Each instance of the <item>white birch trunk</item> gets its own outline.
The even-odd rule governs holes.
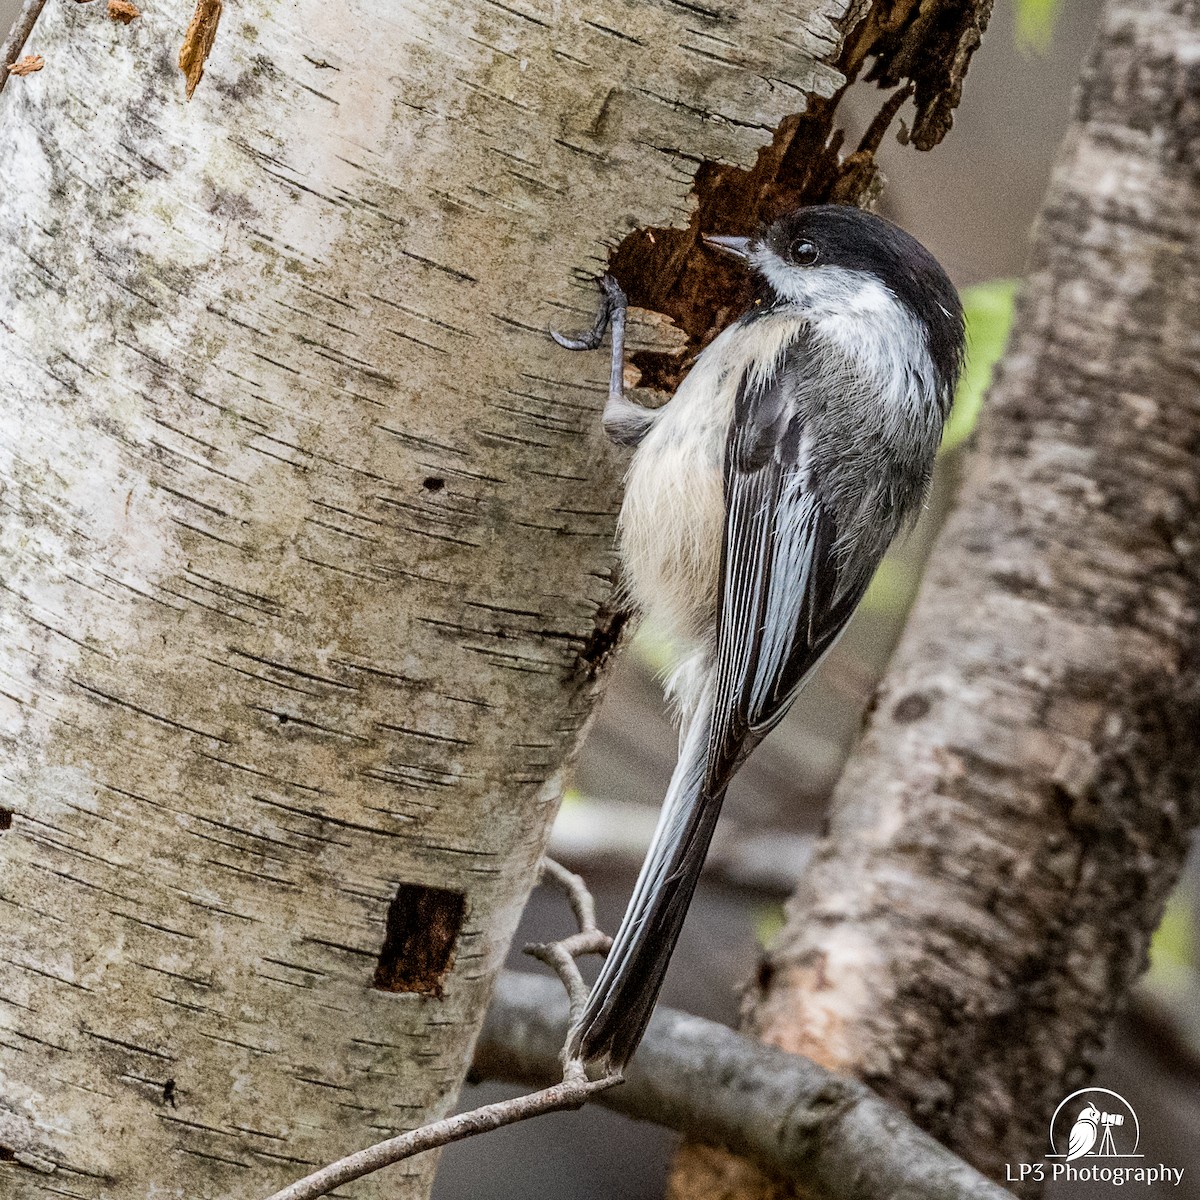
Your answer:
[[[684,224],[699,162],[750,163],[780,117],[835,89],[841,0],[759,0],[743,5],[475,0],[391,3],[249,0],[226,7],[204,77],[189,104],[176,60],[192,10],[185,0],[161,0],[126,27],[92,6],[50,0],[26,49],[45,56],[44,71],[9,81],[0,100],[0,805],[0,1189],[8,1200],[256,1197],[329,1158],[443,1113],[455,1097],[488,992],[529,889],[609,636],[611,541],[620,463],[598,432],[605,361],[558,351],[543,331],[588,320],[605,251],[635,226]],[[422,1159],[347,1194],[419,1196],[433,1168]]]

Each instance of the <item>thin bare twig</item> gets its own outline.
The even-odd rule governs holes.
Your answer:
[[[593,1096],[624,1081],[619,1072],[591,1081],[581,1060],[569,1057],[565,1043],[559,1053],[562,1079],[542,1090],[485,1106],[441,1120],[375,1144],[328,1165],[273,1194],[267,1200],[315,1200],[338,1187],[420,1153],[546,1113],[579,1108]],[[551,966],[567,991],[572,1024],[587,999],[587,987],[574,960],[582,954],[607,952],[612,940],[596,927],[594,901],[582,878],[546,857],[542,860],[541,880],[553,882],[565,892],[579,927],[577,932],[557,942],[527,946],[525,951]]]
[[[576,934],[552,943],[527,945],[524,952],[543,962],[557,973],[567,992],[569,1001],[570,1024],[574,1025],[582,1014],[589,990],[574,960],[581,955],[592,953],[604,954],[611,948],[612,939],[596,927],[594,900],[583,879],[550,858],[542,858],[542,881],[550,880],[565,892],[579,927]],[[567,1057],[567,1048],[565,1043],[562,1052],[564,1072],[571,1071],[571,1064]]]
[[[544,856],[541,866],[541,881],[549,879],[565,892],[581,932],[587,933],[597,931],[594,900],[583,879],[553,859]]]
[[[559,1083],[540,1091],[489,1105],[440,1121],[374,1145],[340,1160],[275,1193],[268,1200],[315,1200],[342,1185],[419,1153],[546,1113],[580,1107],[593,1095],[620,1082],[621,1076],[608,1076],[595,1081],[584,1078]]]

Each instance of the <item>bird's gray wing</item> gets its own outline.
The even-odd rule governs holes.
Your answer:
[[[724,536],[719,591],[714,697],[707,755],[707,785],[713,789],[726,784],[745,756],[786,711],[801,684],[837,638],[857,604],[865,585],[845,586],[834,554],[837,532],[832,514],[820,501],[811,477],[805,425],[821,398],[804,392],[813,386],[810,373],[785,371],[784,363],[766,380],[747,372],[739,385],[724,463]],[[788,358],[811,352],[803,337],[787,351]]]
[[[659,824],[626,913],[571,1038],[571,1050],[588,1060],[622,1066],[634,1053],[649,1020],[705,859],[729,780],[745,756],[786,709],[796,689],[836,637],[861,595],[862,585],[842,581],[835,560],[836,528],[811,488],[805,448],[805,416],[820,409],[820,397],[800,394],[797,389],[813,386],[814,373],[778,371],[770,379],[748,374],[738,385],[735,418],[726,442],[724,538],[714,666],[689,717]],[[802,338],[787,353],[808,354],[810,347]]]

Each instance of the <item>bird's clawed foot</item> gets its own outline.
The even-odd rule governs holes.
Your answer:
[[[638,445],[654,421],[654,412],[627,399],[624,394],[624,342],[628,301],[625,293],[612,275],[606,273],[597,279],[602,295],[601,305],[593,328],[585,334],[572,338],[552,329],[550,333],[556,343],[569,350],[593,350],[600,346],[606,330],[611,326],[612,342],[608,396],[603,415],[603,426],[610,439],[620,445]]]
[[[618,335],[618,327],[623,335],[627,298],[623,290],[611,274],[605,273],[597,279],[602,294],[601,303],[593,328],[586,333],[573,338],[551,328],[550,333],[555,342],[566,349],[577,351],[598,349],[607,329],[612,323],[614,332],[614,350]]]

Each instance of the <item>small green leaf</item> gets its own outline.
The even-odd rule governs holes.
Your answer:
[[[775,904],[758,909],[754,916],[754,926],[755,938],[761,948],[766,949],[784,927],[785,917],[783,905]]]
[[[666,636],[649,621],[643,621],[637,630],[631,644],[630,649],[636,661],[654,674],[663,675],[670,671],[676,661],[672,646]]]
[[[914,566],[895,553],[889,553],[881,562],[873,577],[860,606],[863,611],[886,613],[905,610],[914,598],[920,577]]]
[[[1025,53],[1045,54],[1049,51],[1062,5],[1062,0],[1015,0],[1015,39],[1018,49]]]
[[[1150,949],[1151,969],[1170,966],[1193,966],[1194,933],[1191,917],[1189,899],[1182,889],[1177,889],[1169,899],[1159,926],[1152,938]]]
[[[1011,279],[998,279],[966,288],[962,293],[967,339],[967,358],[941,444],[941,451],[946,452],[958,446],[973,432],[981,412],[984,395],[991,381],[994,368],[1005,350],[1012,322],[1017,282]]]

